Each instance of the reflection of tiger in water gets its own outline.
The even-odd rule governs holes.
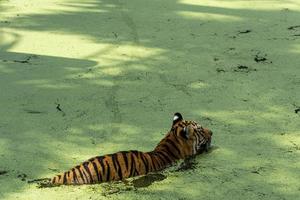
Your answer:
[[[64,173],[57,175],[51,179],[49,185],[56,186],[54,185],[86,184],[90,184],[108,181],[121,180],[126,178],[140,175],[144,175],[150,172],[161,170],[169,166],[177,160],[184,159],[188,157],[207,150],[210,146],[212,133],[209,129],[204,128],[195,122],[183,120],[181,113],[175,113],[171,130],[167,134],[159,143],[154,150],[149,152],[131,151],[123,151],[107,155],[95,157],[88,160]]]

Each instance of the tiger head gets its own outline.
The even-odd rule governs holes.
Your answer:
[[[188,157],[194,155],[207,151],[210,147],[211,143],[212,131],[208,129],[203,127],[199,124],[194,121],[190,121],[184,120],[180,113],[174,113],[173,123],[171,129],[164,139],[159,143],[156,149],[167,150],[173,154],[178,158],[183,159]]]

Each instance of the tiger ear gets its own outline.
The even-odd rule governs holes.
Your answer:
[[[177,112],[177,113],[174,114],[173,121],[173,125],[174,125],[178,122],[183,120],[183,118],[181,114]]]

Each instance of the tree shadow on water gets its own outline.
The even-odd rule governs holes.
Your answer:
[[[1,186],[0,193],[0,197],[5,199],[10,194],[16,193],[26,186],[26,181],[39,176],[47,171],[55,173],[55,166],[50,163],[54,163],[61,157],[55,150],[58,146],[62,146],[65,135],[61,132],[68,126],[69,116],[64,116],[63,112],[57,110],[59,103],[66,113],[68,107],[62,102],[76,98],[75,93],[65,100],[66,93],[72,92],[72,89],[81,84],[70,82],[66,77],[71,74],[80,71],[85,72],[97,64],[96,62],[82,59],[75,59],[34,54],[12,52],[6,50],[17,45],[20,39],[17,33],[9,35],[15,39],[10,43],[1,42],[0,61],[0,86],[1,90],[0,99],[1,104],[0,113],[2,113],[0,120],[0,155],[1,159],[0,164],[0,180]],[[84,90],[80,93],[84,96]],[[81,112],[77,110],[77,116]],[[77,145],[81,144],[80,140]]]

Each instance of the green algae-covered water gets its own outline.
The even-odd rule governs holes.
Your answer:
[[[203,0],[167,0],[163,1],[129,0],[44,0],[0,0],[0,199],[33,199],[196,199],[214,200],[219,199],[247,200],[251,199],[296,200],[300,195],[300,5],[298,0],[251,1]],[[34,183],[28,184],[29,180],[53,176],[93,156],[133,149],[148,151],[153,148],[170,128],[173,112],[181,112],[185,118],[195,120],[213,131],[213,147],[210,152],[196,157],[192,166],[184,170],[169,169],[161,173],[121,183],[107,183],[98,185],[39,188]]]

